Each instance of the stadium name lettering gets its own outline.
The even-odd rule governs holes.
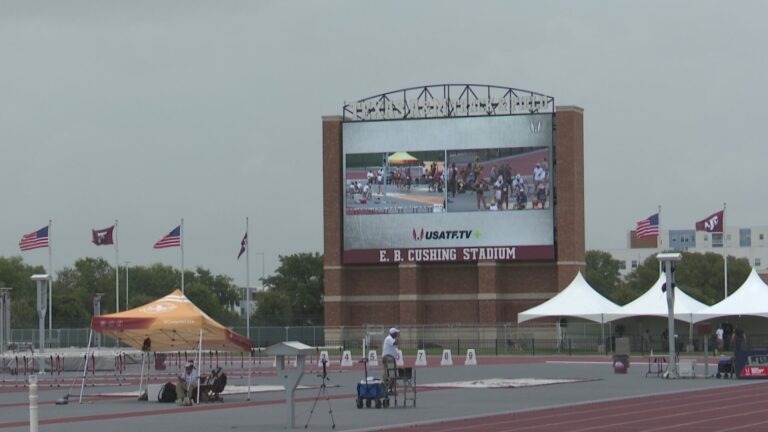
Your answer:
[[[469,261],[496,260],[516,260],[516,247],[472,247],[470,248],[442,248],[408,249],[379,250],[379,262],[383,263],[392,262],[446,262]]]
[[[365,120],[448,117],[456,116],[501,114],[519,112],[529,112],[545,108],[550,101],[547,96],[535,95],[513,95],[503,98],[496,98],[492,97],[484,98],[458,99],[436,98],[412,100],[411,101],[384,99],[360,101],[345,104],[348,110],[352,112],[358,119]]]

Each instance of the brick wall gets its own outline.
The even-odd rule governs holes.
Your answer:
[[[535,263],[508,263],[482,262],[474,264],[409,264],[374,266],[345,266],[341,264],[342,244],[342,130],[341,117],[323,117],[323,163],[325,283],[325,326],[359,326],[366,324],[400,325],[516,322],[518,313],[544,301],[566,286],[585,266],[583,156],[583,111],[577,107],[558,107],[556,113],[554,172],[557,201],[555,220],[557,231],[557,262]]]

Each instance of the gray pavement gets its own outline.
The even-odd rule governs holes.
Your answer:
[[[749,384],[745,381],[716,379],[695,379],[663,380],[654,376],[646,378],[647,365],[637,358],[626,374],[615,374],[609,362],[603,357],[575,358],[573,363],[546,363],[547,358],[538,357],[520,365],[519,357],[509,364],[483,365],[484,357],[479,357],[480,366],[429,367],[417,369],[417,384],[496,378],[576,378],[590,381],[520,388],[488,389],[448,389],[426,390],[419,393],[416,407],[380,409],[357,409],[354,402],[355,385],[363,376],[362,369],[331,372],[328,391],[337,430],[354,430],[426,422],[504,412],[533,410],[541,408],[707,388]],[[286,417],[282,392],[255,393],[248,402],[245,395],[227,395],[223,403],[213,402],[194,407],[178,407],[174,404],[139,402],[132,398],[91,398],[84,404],[71,403],[65,406],[54,405],[53,401],[66,393],[67,388],[43,388],[40,394],[40,431],[125,431],[174,429],[212,431],[236,430],[280,431],[285,429]],[[14,426],[14,422],[26,422],[28,418],[28,393],[4,386],[0,388],[0,429],[10,431],[29,430],[27,425]],[[318,390],[297,390],[296,427],[302,430]],[[327,401],[320,398],[308,430],[331,430],[331,423]],[[136,390],[135,386],[98,386],[86,388],[86,395]],[[280,384],[273,373],[265,372],[253,378],[253,384]],[[302,385],[320,385],[320,377],[307,373],[302,381]],[[244,384],[244,380],[230,378],[229,384]],[[703,374],[703,368],[700,364],[696,372]],[[381,372],[376,368],[370,375],[377,375]]]

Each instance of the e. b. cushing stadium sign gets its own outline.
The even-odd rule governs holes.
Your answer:
[[[501,261],[526,261],[551,260],[555,259],[553,246],[495,246],[493,247],[450,247],[428,248],[400,248],[369,250],[358,250],[344,251],[343,258],[344,262],[350,264],[375,263],[419,263]]]

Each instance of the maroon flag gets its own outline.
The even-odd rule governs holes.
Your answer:
[[[103,229],[97,230],[92,228],[92,242],[96,245],[110,245],[114,244],[114,240],[113,233],[115,226],[113,226]]]
[[[247,239],[247,231],[241,242],[241,247],[237,257],[238,261],[243,254],[246,250],[248,242]]]
[[[724,210],[721,210],[700,221],[696,222],[695,229],[696,227],[696,231],[701,231],[721,233],[723,232],[724,218]]]

